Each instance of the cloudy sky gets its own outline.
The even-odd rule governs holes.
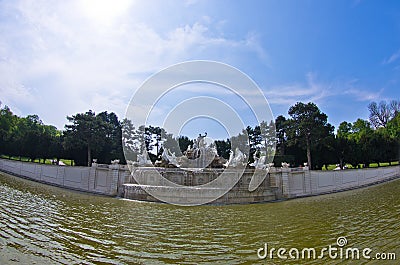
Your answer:
[[[38,114],[46,124],[52,124],[62,129],[67,121],[66,116],[91,109],[95,111],[114,111],[122,119],[130,99],[135,91],[148,77],[167,66],[188,60],[212,60],[227,63],[245,72],[260,86],[269,102],[275,116],[282,114],[287,115],[288,108],[298,101],[313,101],[327,114],[331,123],[336,126],[342,121],[353,121],[359,117],[368,119],[367,104],[372,101],[399,99],[400,63],[400,2],[396,1],[229,1],[160,1],[99,0],[65,1],[0,1],[0,101],[18,115]]]

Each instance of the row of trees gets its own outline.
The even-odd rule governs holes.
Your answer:
[[[299,165],[305,160],[312,169],[319,169],[330,164],[339,164],[342,169],[346,163],[350,164],[354,167],[358,167],[362,164],[364,167],[368,167],[372,163],[388,162],[399,161],[400,157],[400,101],[393,101],[389,103],[383,102],[378,103],[373,102],[369,105],[370,115],[370,121],[359,119],[352,123],[346,121],[341,123],[335,136],[333,126],[327,122],[327,115],[321,112],[315,104],[311,103],[306,104],[302,103],[297,103],[289,109],[289,120],[282,116],[278,116],[276,120],[277,138],[277,145],[278,155],[274,161],[278,161],[281,156],[285,161]]]
[[[71,124],[66,125],[64,131],[57,130],[56,126],[46,125],[41,121],[37,115],[29,115],[26,117],[19,117],[11,112],[12,111],[6,106],[0,110],[0,154],[12,157],[25,157],[32,161],[38,159],[44,163],[46,158],[51,158],[58,162],[61,158],[73,160],[76,165],[91,165],[92,157],[97,158],[100,163],[110,163],[110,159],[119,159],[123,162],[125,162],[122,149],[121,132],[122,125],[114,113],[102,112],[96,115],[91,111],[84,113],[80,113],[67,118]]]
[[[249,137],[248,147],[250,152],[249,160],[252,162],[254,152],[262,145],[269,150],[274,149],[276,144],[275,164],[279,166],[281,162],[288,162],[293,165],[302,165],[305,161],[312,169],[319,169],[329,164],[340,164],[341,168],[348,162],[355,167],[361,164],[367,166],[371,163],[390,162],[399,160],[400,136],[400,101],[393,101],[389,103],[383,102],[378,103],[372,102],[368,107],[370,114],[369,121],[359,119],[352,123],[344,122],[340,124],[336,134],[332,125],[328,123],[328,117],[313,103],[297,103],[288,110],[289,118],[282,116],[277,117],[274,124],[261,123],[253,128],[249,126],[242,132]],[[147,150],[152,161],[156,160],[163,151],[163,147],[167,147],[177,154],[186,150],[189,145],[193,145],[193,141],[185,136],[179,137],[179,146],[175,145],[171,134],[166,133],[162,128],[150,126],[146,127],[142,126],[135,128],[133,124],[127,120],[120,121],[115,113],[102,112],[97,115],[91,111],[80,113],[67,117],[69,123],[62,132],[53,126],[44,124],[37,115],[30,115],[26,117],[18,117],[6,106],[0,110],[0,154],[17,157],[27,157],[32,160],[50,158],[58,160],[62,158],[74,160],[76,165],[91,165],[92,158],[97,158],[99,163],[109,163],[113,159],[119,159],[121,163],[125,163],[123,147],[132,153],[127,152],[129,159],[136,160],[135,154],[141,153],[143,148]],[[232,143],[236,138],[220,140],[215,142],[218,154],[224,158],[228,158]],[[275,134],[272,128],[276,128],[276,137],[267,137]],[[264,139],[273,140],[267,143]],[[139,145],[143,141],[145,146]]]
[[[1,154],[11,156],[25,156],[30,158],[33,160],[36,158],[55,157],[59,157],[62,151],[62,134],[56,127],[49,125],[44,125],[37,115],[29,115],[26,117],[21,118],[13,114],[7,106],[0,110],[0,150]]]
[[[71,124],[65,125],[65,130],[63,133],[63,148],[68,153],[69,157],[75,161],[79,165],[86,165],[91,166],[92,158],[96,158],[99,163],[110,163],[111,160],[115,159],[119,159],[121,163],[125,163],[122,145],[122,125],[115,113],[102,112],[96,115],[92,110],[85,113],[80,113],[66,117]]]

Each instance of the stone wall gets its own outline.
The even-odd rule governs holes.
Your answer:
[[[75,167],[65,166],[49,165],[17,161],[13,160],[0,159],[0,170],[10,174],[22,177],[44,183],[66,188],[82,191],[107,195],[111,196],[115,196],[118,194],[119,178],[122,178],[123,174],[127,174],[127,171],[120,171],[120,165],[97,165],[95,164],[91,167]]]
[[[273,201],[281,198],[281,194],[279,186],[279,177],[275,177],[275,172],[271,172],[261,183],[255,191],[249,191],[249,185],[255,170],[245,169],[241,176],[242,171],[233,168],[223,169],[209,169],[188,171],[184,171],[174,168],[147,168],[145,167],[137,169],[134,173],[135,179],[140,179],[141,184],[137,184],[134,178],[131,179],[131,183],[123,185],[122,192],[120,196],[128,199],[149,201],[160,201],[149,194],[145,190],[157,189],[159,194],[163,193],[162,197],[167,200],[177,202],[182,198],[182,204],[185,204],[193,198],[189,196],[196,195],[198,190],[197,186],[214,181],[222,172],[231,176],[233,180],[238,179],[238,182],[226,193],[217,199],[212,201],[212,204],[254,203],[259,202]],[[203,198],[209,198],[211,200],[216,197],[217,189],[225,190],[223,188],[211,187],[208,188],[203,186],[201,189]],[[162,175],[162,180],[154,175],[159,173]],[[177,187],[168,183],[169,181],[181,186]]]
[[[365,169],[334,171],[311,171],[306,168],[271,168],[268,175],[258,188],[254,191],[250,192],[248,189],[253,170],[246,169],[236,185],[227,193],[223,196],[217,199],[214,203],[228,204],[231,203],[246,203],[261,202],[317,195],[353,189],[366,186],[400,177],[400,166],[386,167]],[[188,174],[184,172],[180,172],[176,169],[159,169],[164,177],[169,180],[180,185],[189,186],[193,186],[200,185],[213,180],[224,170],[218,169]],[[122,190],[121,196],[132,199],[154,201],[158,201],[149,195],[137,184],[125,184]],[[151,186],[169,188],[163,183],[145,183]],[[138,169],[138,174],[145,174],[147,170],[153,170],[150,168]],[[171,189],[171,197],[178,193],[173,189]],[[151,182],[152,178],[145,178]]]
[[[236,203],[247,203],[268,201],[316,195],[335,192],[362,187],[400,177],[400,166],[336,171],[310,171],[305,168],[294,169],[290,168],[271,168],[267,177],[255,191],[249,192],[248,187],[253,171],[246,169],[236,185],[226,194],[214,202],[223,204]],[[126,166],[117,164],[109,165],[99,165],[94,163],[92,167],[77,167],[50,165],[17,161],[4,159],[0,159],[0,170],[18,176],[44,183],[76,190],[112,196],[118,196],[132,199],[156,201],[137,184]],[[218,169],[202,172],[182,173],[175,169],[158,168],[166,178],[180,185],[189,186],[196,186],[209,182],[216,178],[223,169]],[[163,186],[162,183],[150,183],[156,186]]]
[[[400,177],[400,166],[393,166],[389,167],[371,168],[334,171],[311,171],[307,170],[299,171],[294,171],[291,169],[282,169],[282,193],[284,198],[292,198],[316,195],[341,191],[358,188],[393,179]]]

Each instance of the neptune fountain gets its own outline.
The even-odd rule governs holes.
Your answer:
[[[237,146],[230,151],[229,160],[219,156],[214,143],[209,143],[206,132],[205,136],[200,134],[187,148],[181,155],[177,155],[167,147],[163,147],[161,156],[153,164],[145,149],[137,157],[136,161],[128,161],[128,166],[131,172],[131,183],[125,185],[123,197],[136,200],[155,201],[163,201],[167,197],[171,200],[171,196],[182,197],[182,201],[174,197],[174,204],[193,205],[190,202],[186,203],[190,196],[204,196],[208,198],[207,203],[217,204],[240,203],[247,203],[273,200],[277,198],[277,188],[270,185],[269,171],[272,165],[267,163],[267,153],[259,150],[253,156],[254,162],[249,164],[246,152]],[[161,199],[153,194],[163,194]],[[228,185],[230,189],[224,190]]]

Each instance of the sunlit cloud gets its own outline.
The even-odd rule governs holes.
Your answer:
[[[137,87],[150,75],[172,64],[191,59],[218,59],[218,54],[237,54],[244,51],[261,52],[256,39],[245,36],[241,39],[229,39],[211,32],[209,26],[200,22],[171,27],[169,31],[160,33],[150,25],[132,20],[140,8],[139,3],[130,1],[105,1],[73,1],[49,3],[45,1],[21,1],[0,3],[1,14],[9,19],[1,21],[0,28],[2,35],[0,42],[0,80],[1,101],[5,104],[39,114],[44,121],[62,128],[66,121],[65,116],[91,109],[97,112],[105,110],[114,111],[122,118],[130,98]]]
[[[300,101],[305,102],[317,102],[326,98],[333,95],[331,88],[332,84],[319,81],[316,77],[316,73],[310,72],[305,75],[306,82],[302,84],[297,82],[295,83],[277,86],[270,89],[265,89],[265,93],[268,100],[271,104],[287,105],[291,105],[295,103]]]

